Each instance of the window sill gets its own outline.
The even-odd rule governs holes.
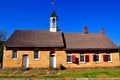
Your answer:
[[[113,61],[108,61],[108,63],[111,63]]]
[[[71,64],[73,62],[68,62],[66,63]]]
[[[17,58],[12,58],[13,60],[17,60]]]
[[[87,62],[81,62],[79,63],[85,64]]]
[[[96,61],[96,63],[100,63],[100,61]]]
[[[33,59],[37,61],[38,60],[40,59]]]

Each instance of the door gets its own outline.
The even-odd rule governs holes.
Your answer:
[[[55,54],[51,54],[50,57],[50,68],[55,68],[56,66],[56,61]]]
[[[28,64],[28,55],[24,55],[23,58],[23,65],[22,63],[23,67],[24,68],[28,68],[29,67]]]

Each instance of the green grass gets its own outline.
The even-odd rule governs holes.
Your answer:
[[[76,71],[64,72],[60,74],[51,76],[43,76],[40,78],[117,78],[115,77],[120,78],[120,69],[112,69],[114,70],[107,69],[101,70],[103,69],[97,70],[95,70],[91,69],[93,70],[88,70]]]
[[[23,70],[23,74],[17,74],[13,73],[16,71],[8,71],[6,72],[5,70],[0,73],[0,78],[120,78],[120,69],[118,68],[114,69],[86,69],[72,70],[68,69],[70,70],[57,71],[59,72],[56,74],[47,74],[47,71],[49,70],[39,70],[41,71],[31,70],[26,71],[24,72]]]

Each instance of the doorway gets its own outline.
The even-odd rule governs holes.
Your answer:
[[[56,68],[56,58],[55,53],[51,53],[50,56],[50,68]]]
[[[29,67],[28,63],[29,63],[28,55],[23,55],[22,67],[24,68],[28,68]]]

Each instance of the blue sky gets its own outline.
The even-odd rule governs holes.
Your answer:
[[[100,33],[101,29],[101,28],[105,28],[105,32],[106,34],[115,44],[120,45],[120,25],[119,27],[120,21],[120,0],[55,0],[55,9],[57,14],[59,18],[58,25],[59,29],[60,29],[64,32],[83,32],[83,27],[86,26],[88,27],[89,33]],[[49,30],[49,18],[52,13],[53,9],[51,5],[51,1],[53,0],[0,0],[0,30],[6,30],[8,33],[8,37],[16,30]]]

